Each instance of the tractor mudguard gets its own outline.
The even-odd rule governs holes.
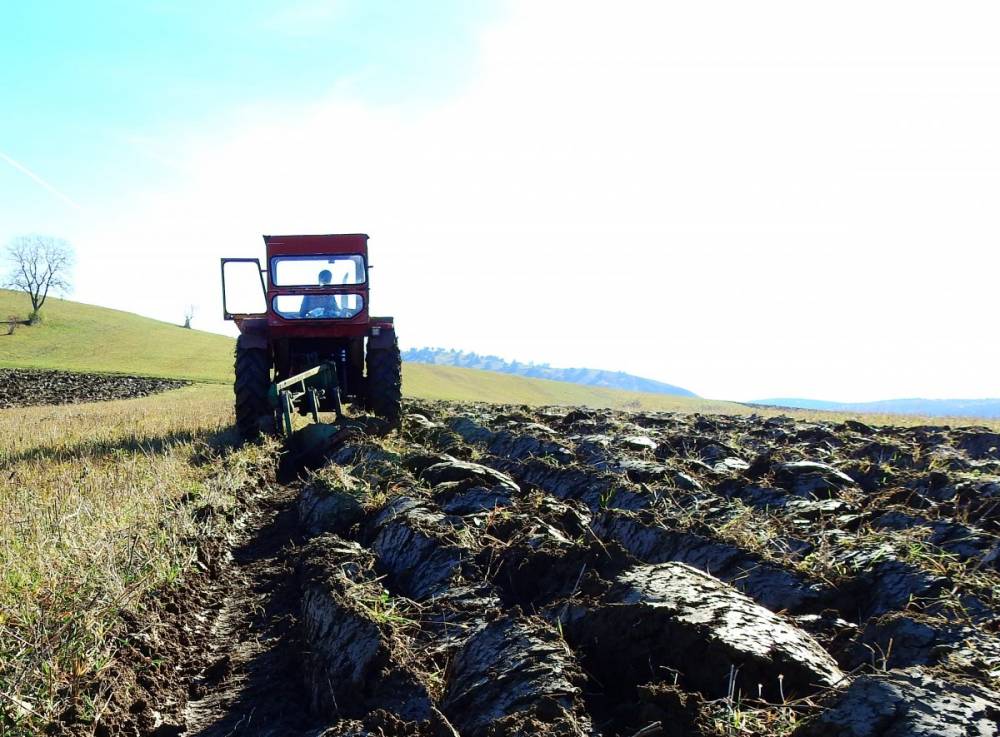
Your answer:
[[[368,349],[384,349],[393,348],[395,341],[395,333],[393,327],[382,327],[373,328],[368,338]]]
[[[240,334],[237,340],[238,347],[244,349],[258,349],[267,350],[269,346],[266,333],[247,332]]]

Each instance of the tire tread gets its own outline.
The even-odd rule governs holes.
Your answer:
[[[273,434],[274,430],[274,415],[268,399],[268,391],[270,387],[270,363],[266,350],[258,348],[242,348],[238,343],[235,358],[235,381],[234,386],[236,423],[241,438],[245,441],[255,441],[264,433]]]
[[[402,410],[401,404],[402,386],[401,357],[397,341],[394,337],[392,347],[369,349],[366,358],[367,371],[368,407],[377,416],[385,418],[393,426],[399,426]]]

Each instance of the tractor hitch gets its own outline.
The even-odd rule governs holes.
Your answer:
[[[269,391],[269,400],[273,409],[281,414],[281,427],[287,446],[296,462],[305,466],[317,467],[326,462],[327,455],[348,439],[359,434],[381,435],[389,431],[391,427],[384,418],[365,416],[348,418],[343,414],[337,368],[334,363],[325,363],[272,384]],[[330,398],[335,414],[334,422],[321,422],[319,415],[320,408],[325,398]],[[296,414],[310,414],[313,422],[295,430],[292,417]]]
[[[273,384],[270,389],[269,399],[273,408],[282,414],[282,428],[286,438],[293,434],[292,414],[301,412],[298,404],[303,401],[314,423],[320,423],[319,410],[321,403],[327,396],[331,397],[336,417],[335,424],[342,424],[344,419],[336,366],[331,363],[325,363]]]

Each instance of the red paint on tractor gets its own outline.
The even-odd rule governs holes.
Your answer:
[[[360,337],[368,334],[370,325],[369,317],[368,238],[367,234],[331,234],[327,235],[306,235],[264,236],[267,258],[268,287],[266,296],[268,308],[267,315],[268,333],[274,337],[292,337],[299,338],[322,337]],[[281,256],[327,256],[340,255],[362,255],[365,267],[365,278],[363,284],[345,285],[278,287],[272,271],[273,258]],[[304,321],[285,319],[273,309],[274,298],[281,295],[345,295],[356,294],[361,297],[363,309],[352,318],[330,320],[316,319]]]

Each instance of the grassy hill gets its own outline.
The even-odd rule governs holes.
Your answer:
[[[43,307],[44,323],[30,327],[21,326],[10,336],[0,329],[0,366],[137,374],[225,384],[232,383],[233,338],[185,328],[122,311],[51,298]],[[473,369],[417,364],[404,364],[404,392],[413,398],[536,404],[560,404],[604,407],[716,412],[749,412],[748,408],[732,403],[595,387]],[[23,294],[0,289],[0,317],[27,314],[28,300]]]
[[[83,371],[121,373],[189,379],[199,381],[227,383],[231,382],[233,340],[225,336],[184,328],[130,313],[49,297],[42,310],[44,322],[36,326],[20,326],[13,335],[6,335],[6,330],[0,330],[0,365],[8,367],[61,369]],[[0,289],[0,319],[13,315],[26,316],[30,306],[25,294]]]

